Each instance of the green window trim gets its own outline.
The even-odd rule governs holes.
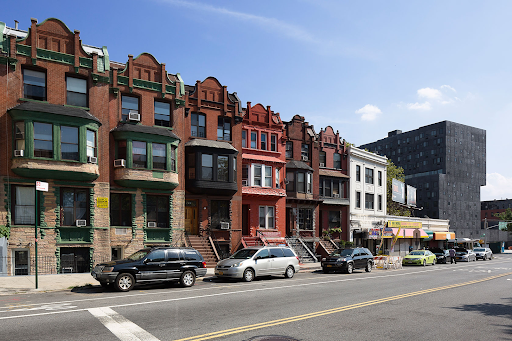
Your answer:
[[[159,172],[167,172],[178,173],[178,168],[177,166],[179,161],[177,152],[178,148],[178,142],[167,142],[157,141],[149,139],[142,139],[136,138],[135,141],[144,142],[146,143],[146,158],[147,168],[139,168],[133,167],[133,139],[122,139],[116,140],[115,149],[115,159],[120,159],[119,155],[118,144],[119,141],[126,141],[126,168],[132,169],[145,170]],[[153,169],[153,143],[166,144],[166,169]],[[175,148],[175,153],[174,157],[175,165],[174,169],[172,169],[172,160],[171,155],[173,147]]]

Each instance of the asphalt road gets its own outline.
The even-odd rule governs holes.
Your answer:
[[[399,270],[356,271],[352,274],[297,273],[293,279],[277,277],[250,282],[221,282],[214,279],[199,281],[191,288],[159,285],[140,287],[133,291],[124,293],[105,290],[98,286],[81,288],[72,292],[57,292],[42,294],[0,296],[0,339],[13,340],[252,340],[512,340],[512,255],[497,255],[495,260],[421,267],[409,267]]]

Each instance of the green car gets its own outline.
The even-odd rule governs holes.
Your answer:
[[[402,265],[421,265],[425,266],[428,264],[435,265],[436,261],[436,255],[430,251],[428,250],[414,250],[409,253],[409,254],[405,256],[402,262]]]

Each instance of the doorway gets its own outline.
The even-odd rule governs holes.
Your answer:
[[[198,215],[197,200],[186,200],[185,203],[185,230],[187,234],[192,235],[197,235],[198,233]]]
[[[90,271],[90,248],[85,247],[75,248],[66,247],[62,247],[60,250],[60,273],[84,273]]]
[[[15,276],[22,275],[29,275],[29,250],[27,249],[24,249],[20,250],[14,250],[14,274]]]
[[[249,205],[242,205],[242,235],[245,236],[249,236]]]

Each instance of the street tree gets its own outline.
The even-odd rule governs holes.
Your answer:
[[[504,221],[508,222],[507,227],[507,232],[508,230],[511,234],[512,232],[512,212],[511,208],[507,208],[505,212],[497,213],[493,214],[500,219],[500,221]]]
[[[396,179],[399,181],[404,182],[405,178],[404,174],[404,170],[402,167],[398,167],[393,163],[391,159],[388,159],[387,164],[387,215],[404,216],[411,216],[411,210],[403,206],[396,202],[392,201],[392,180]]]

